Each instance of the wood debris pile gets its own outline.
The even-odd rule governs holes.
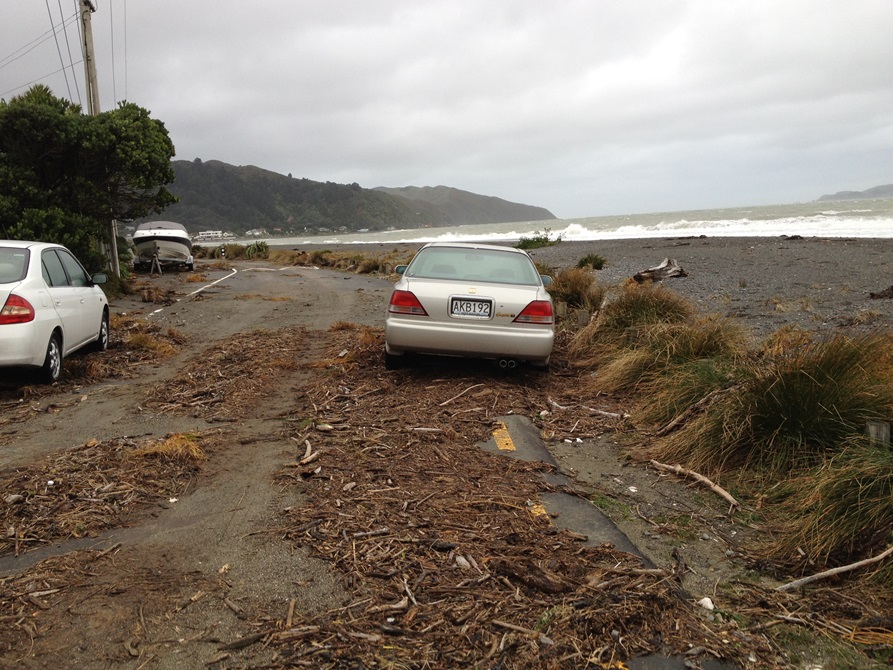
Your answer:
[[[185,493],[198,469],[197,460],[165,457],[162,450],[147,448],[160,441],[119,439],[103,442],[93,440],[81,446],[55,454],[29,466],[0,473],[0,485],[3,522],[0,538],[0,555],[19,554],[37,547],[73,538],[94,536],[108,528],[122,525],[160,502]]]
[[[664,572],[644,569],[637,558],[608,546],[588,547],[575,534],[555,529],[539,508],[539,494],[552,489],[541,475],[550,467],[492,455],[474,445],[488,438],[487,421],[508,413],[543,417],[545,389],[560,407],[574,403],[573,389],[559,376],[525,373],[503,377],[475,373],[473,364],[445,365],[440,380],[429,373],[425,387],[407,382],[418,372],[410,369],[397,376],[381,374],[380,343],[358,352],[347,332],[333,350],[350,348],[361,373],[343,377],[334,372],[307,389],[294,413],[308,417],[305,430],[293,436],[302,448],[284,476],[312,499],[307,506],[290,510],[283,528],[285,536],[326,558],[339,568],[352,601],[322,619],[292,620],[270,637],[287,663],[309,663],[316,667],[451,667],[576,668],[630,658],[650,652],[681,653],[742,660],[751,654],[765,659],[772,655],[768,640],[738,629],[734,623],[709,623],[703,611],[688,604]],[[586,418],[590,433],[615,421],[604,415]]]
[[[214,420],[230,420],[243,416],[261,396],[274,390],[281,371],[295,367],[297,355],[306,345],[307,331],[298,327],[275,331],[259,330],[229,338],[209,349],[185,366],[176,379],[154,386],[145,405],[157,412],[189,415]]]

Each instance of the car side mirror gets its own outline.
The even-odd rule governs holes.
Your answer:
[[[104,284],[108,282],[108,275],[104,273],[97,273],[91,276],[91,280],[93,284],[98,285]]]
[[[552,284],[553,280],[551,276],[545,275],[540,275],[541,281],[542,279],[543,286],[548,286]]]
[[[404,274],[408,266],[406,265],[399,265],[395,267],[395,270],[396,274],[400,275]]]

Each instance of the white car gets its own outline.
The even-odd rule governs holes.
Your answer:
[[[0,240],[0,362],[0,368],[13,367],[36,368],[43,382],[52,383],[59,379],[64,358],[76,350],[92,345],[96,350],[106,350],[109,340],[109,307],[107,298],[99,285],[107,281],[107,275],[101,273],[90,276],[71,252],[61,245],[40,242]]]
[[[554,343],[554,315],[552,301],[545,287],[552,279],[540,275],[528,253],[515,248],[495,245],[460,243],[430,243],[421,248],[408,266],[398,266],[396,270],[401,276],[394,289],[387,310],[385,322],[385,361],[388,368],[399,367],[407,353],[437,354],[497,360],[501,367],[514,368],[521,360],[543,368],[548,365]]]

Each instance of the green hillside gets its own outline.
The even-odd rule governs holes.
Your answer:
[[[168,188],[180,200],[160,214],[137,222],[152,220],[172,220],[183,224],[193,234],[205,230],[219,230],[240,235],[251,230],[262,229],[269,235],[299,235],[335,231],[379,230],[546,219],[555,217],[547,210],[443,187],[428,189],[365,189],[355,183],[347,185],[286,176],[253,166],[235,166],[214,160],[203,162],[197,159],[193,161],[173,161],[175,180]]]

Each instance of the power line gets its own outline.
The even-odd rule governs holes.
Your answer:
[[[56,32],[54,23],[49,4],[49,0],[46,0],[46,6],[51,24],[53,27],[53,34],[60,62],[62,65],[63,74],[68,92],[69,99],[73,99],[70,86],[68,79],[67,72],[65,71],[66,65],[63,59],[61,49],[59,45],[58,36]],[[61,4],[60,6],[60,14],[61,12]]]
[[[8,55],[0,59],[0,69],[4,68],[26,55],[41,44],[54,36],[55,26],[30,42],[15,50]],[[62,24],[62,27],[69,25],[77,19],[77,14],[65,20]]]
[[[59,24],[55,24],[49,29],[34,39],[19,47],[0,59],[0,70],[10,66],[52,38],[57,36],[57,30],[66,30],[79,17],[75,14],[62,20]],[[18,85],[0,93],[0,97],[5,97],[15,92],[29,87],[36,83],[60,73],[66,74],[66,85],[68,85],[67,74],[67,69],[71,68],[83,61],[72,62],[67,66],[63,63],[61,69],[39,76],[24,84]],[[75,77],[75,84],[78,95],[78,100],[80,105],[80,95]],[[57,39],[57,53],[60,51]],[[49,6],[47,1],[47,7],[49,12]],[[60,52],[60,61],[62,60]]]
[[[12,88],[6,91],[0,92],[0,98],[3,98],[8,95],[12,94],[12,93],[21,89],[27,88],[36,83],[62,72],[66,68],[60,68],[60,69],[34,79],[29,82]],[[71,64],[71,68],[84,62],[82,58],[81,60]]]
[[[67,31],[63,25],[63,32],[65,36],[65,39],[68,53],[69,63],[72,63],[72,75],[75,80],[75,90],[78,95],[78,103],[82,105],[79,89],[77,85],[77,80],[74,74],[73,65],[73,60],[71,52],[70,43]],[[61,4],[61,0],[57,0],[59,8],[60,16],[64,16]],[[66,84],[67,82],[67,76],[66,78]]]

